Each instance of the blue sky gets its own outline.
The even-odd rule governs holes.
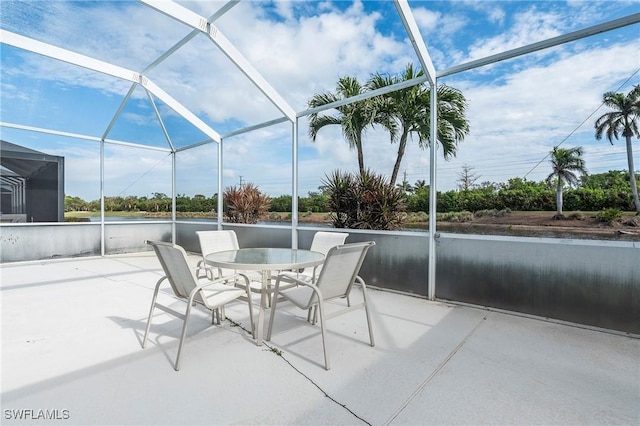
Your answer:
[[[445,78],[440,81],[462,90],[468,100],[471,131],[452,161],[438,160],[438,188],[454,189],[464,166],[471,167],[479,182],[503,182],[515,176],[541,181],[549,174],[547,154],[555,146],[584,146],[588,171],[596,173],[627,168],[624,142],[595,141],[593,121],[605,111],[599,108],[604,91],[628,92],[634,84],[640,84],[640,25],[635,25]],[[242,1],[214,23],[218,29],[296,111],[303,111],[312,94],[333,90],[339,76],[356,76],[363,82],[373,73],[400,73],[408,62],[418,63],[392,1],[335,2],[327,1],[262,2]],[[631,14],[640,12],[638,1],[460,1],[409,1],[436,71]],[[191,29],[140,3],[129,1],[72,2],[54,1],[18,2],[2,0],[1,28],[139,72],[188,33]],[[101,138],[131,84],[2,44],[1,121]],[[149,73],[148,77],[220,134],[280,117],[279,111],[203,36],[198,36]],[[227,139],[224,146],[224,187],[250,181],[272,196],[291,194],[291,125],[285,123]],[[95,142],[5,128],[0,129],[2,139],[66,158],[66,193],[89,200],[99,197],[99,146]],[[109,146],[105,168],[106,195],[148,195],[154,192],[171,193],[170,160],[165,152]],[[358,162],[337,128],[323,128],[314,144],[307,136],[306,119],[300,120],[300,195],[316,190],[326,174],[336,169],[355,170]],[[167,146],[144,89],[138,88],[107,137],[148,146]],[[178,157],[177,193],[211,195],[217,191],[215,145],[181,153]],[[364,138],[365,165],[389,176],[397,152],[384,131],[370,129]],[[185,146],[205,139],[204,135],[160,102],[156,103],[174,145]],[[429,179],[429,155],[412,143],[400,167],[410,183]],[[178,2],[203,17],[211,16],[224,2]],[[640,151],[637,139],[634,143],[636,170]]]

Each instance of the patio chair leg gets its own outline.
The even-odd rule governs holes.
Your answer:
[[[318,315],[318,311],[317,313],[318,307],[319,306],[315,305],[310,308],[309,309],[309,314],[313,314],[310,321],[308,321],[312,323],[312,325],[315,325],[317,321]]]
[[[364,305],[370,339],[370,344],[372,347],[375,346],[373,330],[372,329],[371,320],[368,305],[366,287],[364,280],[360,279],[360,282],[363,294]]]
[[[273,324],[275,316],[276,307],[278,299],[278,294],[277,290],[276,290],[273,295],[272,300],[271,311],[268,329],[266,339],[264,340],[268,341],[272,340],[271,339]]]
[[[155,300],[154,300],[149,314],[145,331],[143,339],[142,344],[141,343],[142,348],[145,348],[147,340],[151,325],[152,317],[155,306]]]
[[[250,316],[251,332],[252,336],[255,340],[255,327],[252,302],[251,294],[251,290],[249,286],[247,286],[247,300]]]
[[[176,370],[174,371],[179,371],[179,365],[180,357],[184,341],[186,334],[188,322],[190,315],[191,308],[192,304],[188,303],[187,308],[184,319],[184,323],[183,326],[179,345],[174,368]]]
[[[317,320],[317,305],[312,305],[308,310],[307,321],[314,325],[316,324]]]
[[[325,369],[328,370],[330,369],[329,357],[327,348],[326,335],[326,324],[324,316],[323,307],[323,301],[320,299],[317,308],[319,315],[321,327],[321,332],[323,343],[323,347],[325,363]]]
[[[167,277],[162,277],[156,284],[149,314],[146,327],[145,332],[142,343],[142,348],[145,348],[147,340],[151,325],[152,318],[155,307],[160,284]]]

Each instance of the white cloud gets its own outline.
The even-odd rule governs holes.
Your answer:
[[[559,35],[558,24],[559,17],[551,13],[538,13],[534,10],[530,10],[516,15],[514,24],[508,31],[487,39],[479,39],[470,46],[468,55],[470,60],[482,58],[536,42],[554,37]]]
[[[124,113],[120,116],[124,119],[133,124],[142,126],[147,125],[151,122],[157,122],[156,117],[152,115],[143,115],[131,113]]]
[[[333,89],[338,78],[344,75],[354,75],[364,79],[392,57],[400,56],[407,50],[405,45],[389,37],[383,36],[374,29],[381,17],[375,13],[367,15],[361,11],[362,6],[357,2],[344,13],[331,8],[317,15],[300,17],[297,21],[282,23],[264,20],[254,21],[255,14],[246,11],[254,6],[250,1],[236,8],[220,22],[220,27],[262,74],[290,103],[297,110],[304,109],[306,102],[314,93]],[[247,26],[256,31],[244,31]]]
[[[2,91],[3,95],[6,99],[15,99],[19,101],[29,101],[29,98],[23,90],[22,92],[19,88],[12,84],[1,84],[0,89]],[[2,105],[5,106],[7,105]]]
[[[505,11],[500,7],[492,7],[489,12],[488,14],[488,18],[489,22],[495,23],[498,24],[503,24],[505,19],[506,15]]]
[[[413,9],[413,14],[419,29],[427,32],[434,31],[437,27],[438,23],[442,18],[441,13],[431,11],[424,7],[417,7]]]

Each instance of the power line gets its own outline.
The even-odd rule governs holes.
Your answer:
[[[157,167],[163,162],[165,161],[167,157],[172,154],[168,154],[168,155],[164,157],[157,163],[150,168],[148,170],[135,180],[128,186],[120,192],[117,196],[119,196],[126,192],[126,191],[138,182]]]
[[[566,140],[570,137],[600,109],[604,105],[604,101],[586,118],[557,145],[556,144],[556,148],[563,144]],[[532,169],[523,176],[523,180],[535,169],[544,161],[549,157],[550,153],[547,153]],[[620,85],[616,91],[620,90],[623,87],[640,71],[640,67],[633,72],[631,76]]]

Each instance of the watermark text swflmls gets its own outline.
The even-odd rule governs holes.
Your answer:
[[[66,409],[4,409],[3,415],[5,420],[26,420],[30,421],[35,420],[66,420],[70,419],[70,412]]]

